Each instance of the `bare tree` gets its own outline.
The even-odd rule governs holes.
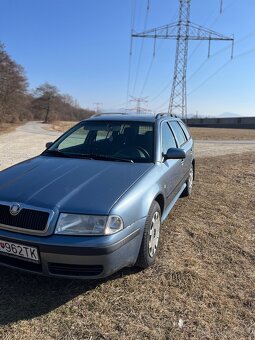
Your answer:
[[[49,120],[52,120],[53,118],[52,114],[55,113],[56,115],[56,109],[57,103],[60,99],[59,91],[56,86],[50,84],[46,82],[35,89],[34,94],[35,98],[32,106],[34,110],[38,112],[39,110],[39,115],[43,110],[45,113],[44,118],[44,122],[48,124]]]
[[[22,120],[28,113],[28,108],[27,85],[28,85],[26,77],[25,77],[23,68],[10,58],[10,57],[5,50],[4,45],[0,43],[0,121],[5,121],[9,122]]]
[[[0,122],[17,122],[35,119],[42,120],[46,123],[55,120],[78,120],[83,119],[93,114],[93,111],[82,109],[78,104],[76,100],[68,94],[60,94],[60,93],[56,86],[52,85],[47,82],[39,86],[31,93],[27,92],[28,83],[23,68],[13,60],[6,51],[4,45],[0,43]]]

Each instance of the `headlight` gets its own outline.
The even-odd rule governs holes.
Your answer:
[[[55,234],[82,235],[107,235],[115,233],[123,229],[123,223],[122,219],[118,216],[113,215],[111,216],[101,216],[85,215],[71,214],[61,213],[57,223],[56,229],[55,230]]]

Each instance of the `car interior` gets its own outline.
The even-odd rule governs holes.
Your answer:
[[[64,153],[79,154],[97,155],[128,159],[135,161],[148,162],[152,162],[154,154],[154,138],[153,125],[149,124],[145,125],[141,123],[123,123],[113,126],[106,125],[103,127],[98,125],[98,128],[87,126],[83,127],[83,132],[79,129],[70,135],[58,145],[58,150]]]

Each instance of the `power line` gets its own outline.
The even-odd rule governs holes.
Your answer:
[[[176,51],[175,64],[172,88],[169,104],[168,113],[172,113],[183,116],[181,117],[186,119],[187,111],[187,102],[186,81],[189,40],[194,40],[209,41],[208,56],[210,56],[211,41],[232,41],[232,58],[233,56],[233,45],[234,41],[233,37],[225,36],[212,30],[193,23],[190,20],[190,14],[191,0],[179,0],[180,5],[179,8],[179,19],[178,23],[170,24],[139,33],[136,33],[131,36],[139,38],[168,39],[176,40]]]
[[[132,56],[133,40],[132,36],[134,28],[135,19],[136,9],[136,0],[133,0],[133,7],[131,13],[132,11],[131,18],[131,26],[130,31],[131,29],[130,42],[129,58],[128,65],[128,81],[127,86],[126,103],[126,108],[127,108],[129,96],[130,86],[131,71],[132,65]]]
[[[168,80],[167,84],[164,85],[164,86],[157,95],[153,97],[150,101],[151,102],[152,102],[159,98],[161,95],[162,94],[168,89],[169,89],[170,85],[171,85],[171,81],[169,82]]]
[[[147,71],[146,74],[144,82],[142,87],[141,89],[140,96],[141,98],[143,94],[148,82],[152,69],[153,66],[155,62],[156,56],[156,39],[154,39],[153,53],[152,58]],[[178,8],[174,13],[172,17],[172,21],[176,21],[175,20],[178,14]],[[158,49],[157,47],[158,52],[161,48],[163,44],[163,39],[160,43]],[[155,99],[153,99],[149,101],[153,101]],[[169,83],[168,86],[169,88]]]
[[[198,90],[203,86],[210,80],[226,67],[231,61],[232,60],[229,60],[225,63],[219,68],[208,77],[198,86],[193,90],[188,93],[188,97],[189,96],[194,93]]]
[[[140,67],[142,56],[144,45],[144,41],[142,41],[139,54],[137,66],[136,70],[134,83],[133,88],[132,94],[133,93],[134,95],[135,91],[137,82],[140,70]],[[149,13],[150,7],[150,0],[147,0],[146,15],[145,13],[144,28],[142,29],[146,30],[147,26]],[[133,38],[133,33],[132,36]]]

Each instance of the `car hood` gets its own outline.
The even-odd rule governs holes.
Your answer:
[[[94,160],[53,157],[44,156],[40,156],[19,164],[0,172],[0,201],[16,202],[38,207],[66,212],[93,214],[108,214],[114,204],[125,192],[131,186],[146,172],[154,165],[150,163],[130,163]]]

